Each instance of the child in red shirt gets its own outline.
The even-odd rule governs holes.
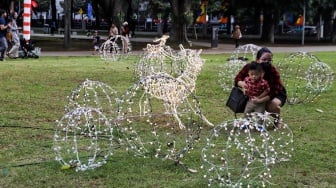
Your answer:
[[[265,112],[266,102],[258,102],[257,98],[258,99],[260,99],[268,95],[270,91],[270,87],[268,83],[264,78],[263,80],[264,71],[262,65],[254,61],[249,64],[248,75],[244,80],[246,84],[246,88],[243,88],[244,90],[245,95],[249,96],[249,100],[246,105],[244,113],[246,114],[252,112],[258,112],[263,113]]]

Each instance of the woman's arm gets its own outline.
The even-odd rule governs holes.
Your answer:
[[[236,76],[235,79],[235,86],[241,87],[242,88],[246,88],[246,85],[244,80],[248,75],[248,64],[246,64],[240,71]]]

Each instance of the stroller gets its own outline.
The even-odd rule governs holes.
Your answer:
[[[22,39],[20,43],[21,43],[19,50],[19,57],[24,58],[39,58],[41,52],[41,48],[35,46],[35,42],[30,41],[32,40],[28,40]]]

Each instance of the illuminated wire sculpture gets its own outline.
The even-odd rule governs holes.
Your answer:
[[[112,150],[113,141],[119,145],[123,143],[123,139],[120,137],[114,137],[113,134],[118,134],[117,123],[120,102],[116,91],[106,84],[98,81],[94,81],[87,79],[72,90],[71,94],[67,98],[67,103],[65,107],[66,114],[58,122],[54,136],[54,150],[57,156],[56,160],[60,161],[64,167],[74,167],[78,170],[92,169],[103,165],[110,154]],[[113,127],[116,127],[115,132],[113,132]],[[87,159],[87,163],[82,161]]]
[[[136,67],[137,78],[139,78],[148,93],[159,99],[163,100],[168,113],[176,112],[176,110],[181,101],[195,90],[197,76],[198,76],[205,61],[200,56],[201,50],[197,51],[197,50],[186,49],[180,44],[180,52],[174,52],[169,49],[171,48],[164,48],[168,36],[164,36],[156,41],[160,41],[159,45],[151,46],[153,45],[147,46],[145,54]],[[173,60],[170,64],[171,69],[168,70],[165,59]],[[212,124],[203,116],[204,120],[211,126]],[[180,128],[183,129],[184,125],[180,123]],[[180,122],[178,116],[175,115],[176,119]]]
[[[104,165],[109,157],[112,153],[113,139],[113,127],[106,116],[97,109],[88,107],[78,107],[67,113],[58,121],[54,136],[54,144],[53,148],[56,155],[56,160],[62,164],[64,169],[71,168],[76,168],[76,171],[84,171],[88,169],[92,169]]]
[[[332,85],[332,82],[334,78],[334,74],[330,67],[324,63],[321,62],[317,57],[312,54],[304,52],[297,52],[291,54],[286,57],[280,62],[278,64],[278,68],[281,75],[282,80],[287,90],[287,102],[290,104],[295,104],[308,102],[312,102],[316,98],[323,92]]]
[[[193,144],[199,139],[201,128],[203,124],[203,120],[199,114],[201,114],[199,103],[192,93],[189,91],[188,95],[184,95],[179,101],[177,108],[161,98],[169,99],[180,97],[175,93],[167,92],[165,87],[157,88],[155,94],[149,92],[149,81],[155,80],[158,85],[163,83],[170,84],[172,90],[179,90],[184,83],[180,82],[168,75],[162,74],[160,75],[153,75],[138,82],[121,97],[122,101],[120,119],[119,123],[124,138],[129,145],[128,150],[134,151],[135,155],[144,157],[153,156],[165,159],[171,159],[177,161],[181,159],[193,148]],[[162,96],[158,99],[155,95]],[[185,91],[186,86],[183,86]],[[180,128],[183,124],[183,129]]]
[[[274,119],[271,114],[267,113],[263,114],[257,113],[251,113],[248,117],[227,121],[214,128],[212,133],[207,139],[207,144],[202,150],[202,156],[203,164],[201,167],[206,173],[204,177],[208,179],[208,186],[229,187],[258,187],[265,186],[269,183],[272,176],[271,171],[272,164],[287,160],[292,156],[293,148],[293,134],[289,128],[285,123],[280,129],[274,129]]]
[[[191,149],[193,144],[199,137],[200,128],[203,122],[212,125],[201,113],[197,100],[193,94],[195,87],[197,77],[205,61],[200,58],[201,51],[185,49],[180,44],[180,51],[176,53],[172,53],[173,51],[165,51],[164,45],[166,38],[163,38],[161,43],[155,46],[147,46],[147,51],[144,57],[145,61],[140,62],[137,67],[139,80],[129,92],[124,96],[121,116],[125,120],[121,123],[121,127],[125,128],[122,132],[129,135],[125,136],[130,144],[130,149],[134,150],[138,155],[145,155],[154,151],[155,157],[169,158],[177,161],[183,157],[185,153]],[[174,59],[174,62],[179,61],[182,65],[179,74],[170,74],[165,63],[165,58]],[[143,133],[145,127],[150,131]],[[158,60],[153,63],[153,59]],[[171,63],[171,67],[175,66]]]
[[[76,108],[85,107],[89,107],[97,109],[104,114],[112,121],[118,116],[119,102],[119,97],[117,92],[112,88],[108,85],[102,82],[87,79],[84,81],[71,91],[71,94],[67,98],[67,103],[65,107],[65,111],[67,112],[71,111]]]
[[[154,73],[163,72],[167,73],[171,75],[179,75],[184,67],[181,67],[181,63],[183,63],[183,61],[171,47],[165,44],[169,36],[164,34],[162,37],[152,41],[159,44],[147,44],[146,48],[143,49],[143,53],[135,64],[134,69],[135,78],[138,79],[144,76],[148,76]],[[182,44],[179,46],[183,48]]]
[[[127,57],[131,52],[132,48],[129,38],[121,35],[117,35],[110,38],[103,43],[101,45],[99,49],[99,53],[102,60],[109,61],[115,61],[119,60],[122,55],[123,57],[123,55]]]
[[[331,87],[334,80],[334,73],[331,68],[330,66],[325,63],[321,62],[317,62],[310,65],[306,73],[306,78],[307,82],[306,86],[308,90],[310,90],[315,93],[321,92],[319,93],[321,93],[327,90]]]
[[[262,47],[252,44],[246,44],[235,49],[228,60],[221,66],[220,71],[218,74],[218,78],[219,78],[218,82],[221,87],[222,87],[224,91],[230,91],[232,88],[234,84],[234,79],[235,77],[238,73],[248,61],[251,61],[256,59],[256,55],[257,51]]]

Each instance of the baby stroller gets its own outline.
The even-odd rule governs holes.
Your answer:
[[[39,58],[41,52],[41,48],[35,46],[35,42],[30,41],[32,40],[27,40],[23,39],[21,42],[21,44],[19,50],[19,57],[24,58]]]

